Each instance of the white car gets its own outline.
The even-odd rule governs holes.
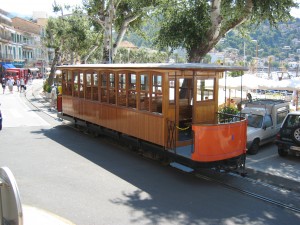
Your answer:
[[[257,154],[261,145],[274,141],[282,123],[285,117],[289,111],[289,103],[282,100],[262,99],[260,100],[256,100],[250,103],[247,103],[244,109],[241,110],[242,116],[246,117],[248,121],[247,136],[247,154]]]

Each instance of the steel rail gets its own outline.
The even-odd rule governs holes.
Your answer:
[[[219,180],[214,179],[210,177],[202,175],[198,173],[195,173],[195,176],[202,179],[212,182],[217,183],[227,188],[238,192],[246,195],[272,204],[292,211],[298,213],[300,213],[300,208],[297,208],[281,202],[263,196],[252,192],[235,187]]]

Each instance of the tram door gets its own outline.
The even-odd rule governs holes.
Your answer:
[[[193,79],[191,78],[178,78],[177,81],[178,88],[175,90],[179,91],[176,94],[176,113],[177,135],[177,139],[179,142],[183,142],[187,141],[192,140],[192,129],[191,124],[192,126],[193,104]]]

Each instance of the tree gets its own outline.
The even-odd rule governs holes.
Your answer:
[[[69,15],[63,15],[63,9],[61,6],[55,5],[53,10],[61,12],[61,16],[54,18],[49,18],[45,31],[45,36],[43,40],[44,45],[49,48],[54,49],[54,58],[51,65],[51,69],[48,81],[49,84],[52,84],[56,68],[56,65],[64,63],[74,64],[77,60],[86,62],[93,52],[99,47],[98,43],[102,36],[92,30],[90,22],[86,17],[84,17],[76,11]]]
[[[291,20],[290,9],[299,5],[293,0],[283,0],[279,1],[267,0],[210,0],[165,0],[163,5],[158,12],[159,17],[162,17],[161,22],[161,28],[157,37],[157,44],[161,47],[169,47],[173,48],[183,47],[187,50],[189,62],[200,62],[203,57],[213,48],[226,33],[234,28],[242,26],[246,27],[250,25],[256,26],[267,20],[272,27],[276,27],[278,22],[283,22]]]
[[[120,43],[123,40],[124,36],[129,29],[134,30],[140,29],[144,19],[148,17],[153,7],[157,6],[159,1],[157,0],[108,0],[83,0],[84,8],[87,12],[88,17],[94,22],[94,26],[98,29],[98,31],[104,33],[103,44],[103,63],[112,63],[112,60],[116,53]]]

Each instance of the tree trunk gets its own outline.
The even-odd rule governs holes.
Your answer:
[[[48,80],[48,84],[51,85],[53,84],[55,72],[56,70],[56,66],[60,57],[60,53],[58,48],[56,48],[55,51],[54,59],[53,59],[50,72]]]

